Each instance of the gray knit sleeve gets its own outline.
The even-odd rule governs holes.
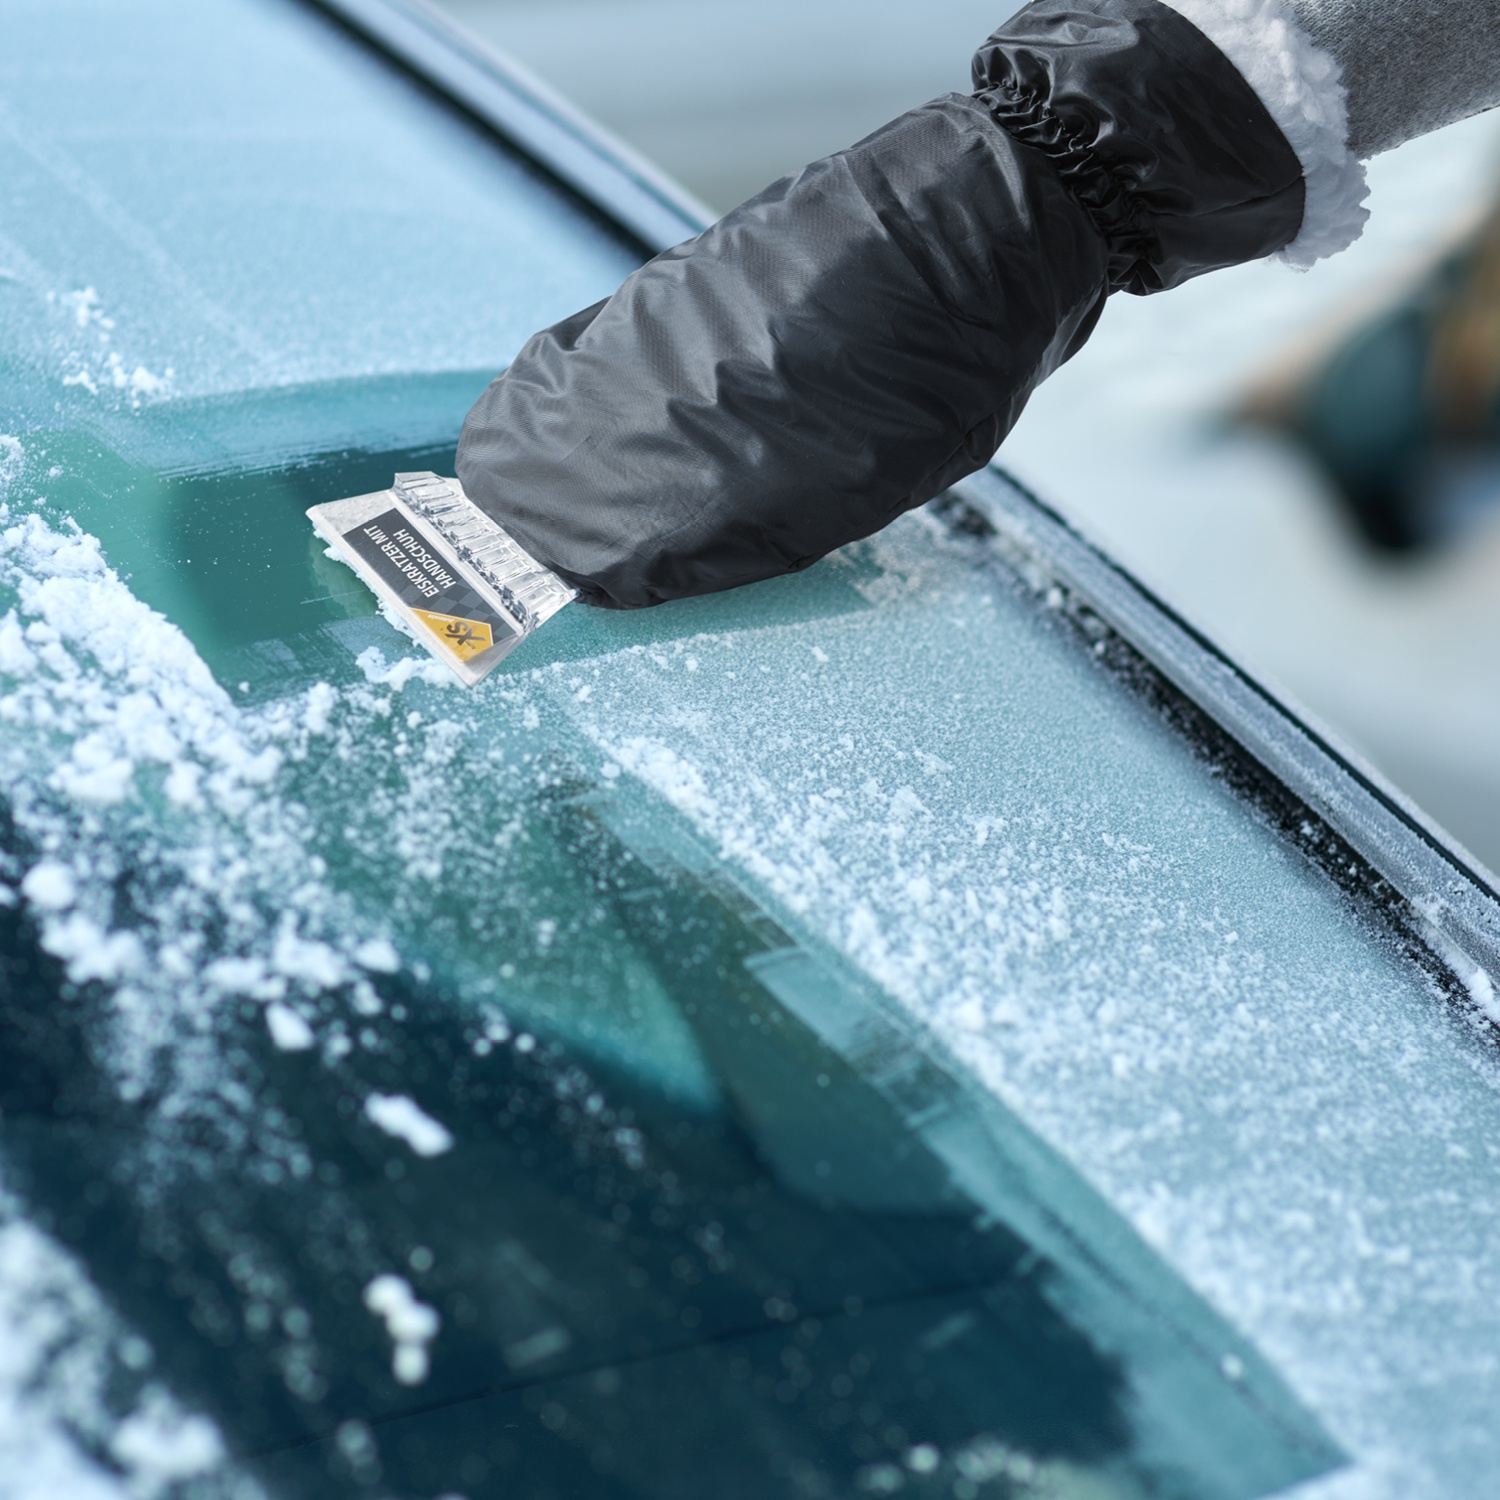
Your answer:
[[[1363,159],[1393,148],[1414,137],[1500,104],[1500,0],[1288,0],[1289,7],[1310,39],[1338,62],[1347,94],[1349,146]]]
[[[1357,239],[1366,217],[1363,160],[1422,134],[1500,104],[1500,0],[1165,0],[1218,46],[1252,86],[1300,158],[1307,192],[1303,228],[1281,258],[1303,268]]]

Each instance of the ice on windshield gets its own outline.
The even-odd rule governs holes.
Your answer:
[[[128,1500],[134,1496],[156,1496],[186,1483],[212,1483],[225,1465],[225,1447],[214,1424],[200,1414],[184,1411],[155,1375],[150,1346],[117,1318],[89,1279],[87,1269],[29,1219],[19,1203],[0,1187],[0,1468],[7,1495],[23,1500]],[[258,1500],[254,1486],[245,1484],[245,1500]]]
[[[9,194],[0,223],[0,335],[6,379],[0,410],[27,416],[62,402],[85,421],[170,400],[387,373],[471,371],[467,400],[453,407],[454,429],[469,401],[536,328],[607,295],[640,257],[586,212],[373,56],[351,46],[332,23],[298,4],[227,0],[207,8],[150,0],[123,9],[100,0],[71,0],[65,21],[50,0],[25,0],[6,8],[6,44],[0,66],[0,170]],[[63,28],[89,36],[87,48],[58,45]]]
[[[1360,1463],[1316,1494],[1390,1496],[1466,1492],[1496,1463],[1484,1370],[1498,1335],[1490,1203],[1497,1189],[1497,1066],[1490,1046],[1408,959],[1405,940],[1351,903],[1150,708],[1109,683],[1107,633],[1054,590],[1034,600],[987,580],[964,543],[927,518],[911,518],[830,569],[852,578],[871,610],[751,632],[718,629],[677,639],[572,668],[549,666],[560,700],[620,774],[646,783],[788,913],[937,1029],[1006,1102],[1087,1174],[1163,1254],[1255,1338]]]
[[[64,1227],[96,1277],[185,1255],[199,1282],[182,1315],[262,1351],[275,1383],[237,1394],[233,1452],[254,1453],[327,1420],[329,1460],[347,1477],[391,1471],[390,1434],[357,1414],[381,1387],[462,1393],[514,1382],[600,1360],[588,1276],[551,1238],[539,1247],[487,1210],[466,1237],[460,1225],[477,1186],[548,1221],[517,1160],[561,1149],[611,1213],[657,1204],[699,1270],[746,1253],[726,1203],[682,1218],[683,1148],[700,1155],[731,1112],[770,1179],[809,1204],[832,1177],[844,1244],[869,1255],[870,1216],[919,1213],[951,1254],[1001,1258],[959,1279],[992,1285],[1009,1264],[938,1205],[995,1191],[970,1148],[934,1136],[909,1170],[880,1169],[795,1099],[836,1079],[850,1048],[818,975],[846,969],[938,1035],[1254,1343],[1221,1330],[1208,1357],[1228,1390],[1266,1355],[1358,1464],[1362,1494],[1436,1492],[1486,1458],[1471,1371],[1492,1331],[1479,1204],[1489,1188],[1493,1067],[1398,944],[1258,815],[1109,665],[1104,638],[932,518],[920,517],[796,580],[632,617],[571,611],[479,694],[446,687],[356,592],[318,600],[325,561],[314,545],[281,595],[310,601],[282,635],[253,638],[267,615],[192,613],[193,574],[138,554],[137,588],[180,588],[192,642],[112,573],[98,544],[48,505],[54,449],[13,446],[1,652],[13,902],[61,973],[22,987],[11,1055],[32,1058],[3,1101],[17,1190],[46,1228],[61,1192],[95,1195],[141,1242],[104,1235],[97,1214]],[[897,1433],[849,1456],[846,1483],[919,1485],[907,1455],[931,1443],[937,1484],[1009,1483],[1007,1466],[1132,1448],[1106,1398],[1087,1441],[999,1431],[991,1411]],[[763,1023],[777,1009],[814,1029],[804,1063],[746,1082],[748,1032],[726,1053],[708,1021],[738,992]],[[327,1319],[284,1256],[310,1229],[285,1217],[312,1186],[324,1205],[313,1237],[351,1301],[334,1325],[356,1350],[353,1370],[329,1356]],[[105,1133],[61,1170],[57,1130],[23,1124],[66,1076]],[[797,1289],[762,1283],[754,1316],[720,1306],[725,1327],[805,1326]],[[792,1341],[824,1395],[857,1380],[859,1348]],[[1442,1316],[1455,1354],[1450,1384],[1403,1382]],[[154,1197],[197,1226],[187,1247],[155,1246],[140,1209]],[[270,487],[258,536],[292,537],[304,494]],[[171,515],[249,476],[168,487],[147,514]],[[593,1388],[556,1399],[560,1434],[603,1420]],[[897,1342],[994,1316],[957,1304]],[[179,1395],[221,1425],[212,1382]],[[475,1300],[476,1245],[497,1256]],[[933,1253],[907,1240],[894,1262],[911,1268]],[[1046,1236],[1011,1202],[1008,1231]],[[221,1162],[252,1189],[224,1196]]]
[[[1500,1289],[1489,1229],[1500,1176],[1495,1058],[1381,914],[1347,895],[1133,684],[1098,623],[925,514],[798,577],[633,617],[570,609],[472,695],[448,686],[308,531],[306,505],[386,486],[395,471],[450,468],[453,432],[479,384],[534,327],[608,292],[634,259],[582,210],[298,7],[79,4],[94,63],[56,45],[55,5],[9,8],[0,145],[13,206],[1,223],[0,765],[5,785],[0,930],[0,1445],[36,1433],[26,1479],[140,1494],[510,1494],[518,1464],[575,1494],[660,1494],[664,1412],[685,1412],[668,1451],[697,1494],[922,1495],[1256,1495],[1352,1460],[1303,1493],[1342,1500],[1481,1493],[1500,1460],[1491,1407]]]
[[[500,674],[482,696],[412,670],[414,647],[380,617],[360,611],[269,641],[203,637],[221,672],[113,572],[97,541],[46,503],[52,454],[19,447],[1,536],[0,712],[6,785],[4,1162],[26,1225],[51,1238],[150,1364],[154,1428],[85,1420],[41,1392],[47,1419],[77,1463],[128,1474],[120,1433],[167,1434],[140,1455],[201,1466],[157,1485],[337,1492],[383,1482],[401,1492],[501,1493],[516,1474],[668,1492],[688,1472],[749,1494],[790,1477],[810,1493],[1009,1494],[1017,1485],[1130,1497],[1187,1473],[1193,1494],[1247,1499],[1337,1464],[1341,1455],[1257,1351],[1153,1258],[1080,1178],[991,1097],[966,1091],[899,1018],[910,988],[815,924],[805,892],[784,899],[754,860],[716,855],[729,802],[697,764],[692,684],[706,686],[741,767],[756,740],[722,697],[797,627],[732,628],[724,601],[713,633],[586,615],[546,659]],[[852,629],[873,645],[886,634],[878,599],[903,576],[873,554],[790,585],[804,655],[781,665],[787,691]],[[676,1412],[681,1461],[660,1469],[657,1423]],[[303,524],[290,495],[261,519],[266,536]],[[910,834],[926,805],[895,788],[890,803]],[[302,589],[324,563],[307,548]],[[882,915],[853,904],[862,931]]]

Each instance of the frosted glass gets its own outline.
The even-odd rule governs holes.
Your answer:
[[[6,375],[0,410],[37,415],[59,402],[85,420],[162,400],[376,374],[463,370],[494,373],[535,329],[609,294],[640,257],[580,206],[311,11],[283,0],[143,0],[125,6],[105,0],[20,0],[6,7],[0,85],[0,355]]]
[[[980,1496],[1039,1481],[1064,1494],[1140,1494],[1177,1472],[1183,1494],[1237,1496],[1336,1462],[1318,1494],[1343,1500],[1482,1493],[1500,1458],[1493,1408],[1500,1341],[1500,1071],[1380,913],[1341,892],[1117,671],[1110,642],[984,550],[922,514],[796,578],[630,617],[569,607],[472,694],[447,684],[311,537],[303,508],[448,463],[458,419],[480,384],[535,326],[609,292],[633,257],[583,211],[302,10],[269,2],[78,4],[66,10],[89,47],[58,47],[58,5],[11,5],[1,66],[0,763],[7,804],[0,872],[0,1333],[0,1461],[32,1449],[102,1485],[111,1464],[142,1491],[185,1476],[227,1493],[297,1443],[353,1490],[464,1454],[463,1402],[487,1392],[559,1460],[558,1483],[595,1483],[630,1328],[649,1330],[663,1402],[740,1379],[693,1331],[745,1339],[745,1412],[822,1401],[841,1458],[777,1420],[730,1423],[781,1483]],[[1045,1333],[1082,1394],[1004,1425],[958,1375],[979,1327],[1013,1350]],[[944,1367],[905,1427],[861,1387],[876,1345]],[[974,1072],[965,1115],[922,1069],[934,1037]],[[855,1327],[853,1285],[926,1310]],[[476,1495],[511,1463],[499,1421],[484,1474],[451,1477]],[[909,1058],[860,1026],[902,1016]],[[1088,1266],[1117,1271],[1118,1305],[1089,1291]],[[820,1291],[818,1330],[788,1289],[799,1277]],[[399,1425],[428,1399],[448,1413],[422,1434]],[[618,1487],[645,1484],[624,1436]],[[1238,1464],[1263,1418],[1282,1435]],[[682,1290],[723,1272],[721,1303]],[[660,1234],[608,1238],[639,1212]],[[1002,1385],[1022,1360],[975,1365]]]

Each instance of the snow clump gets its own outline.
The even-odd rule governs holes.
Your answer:
[[[420,1157],[434,1157],[452,1149],[454,1138],[447,1128],[427,1114],[409,1096],[372,1093],[365,1101],[364,1113],[370,1121],[387,1134],[402,1140]]]
[[[406,1280],[398,1275],[387,1273],[376,1277],[366,1286],[363,1298],[366,1308],[381,1318],[394,1345],[392,1364],[392,1372],[397,1381],[406,1385],[421,1384],[427,1378],[430,1368],[428,1346],[440,1330],[440,1317],[435,1309],[419,1301]]]

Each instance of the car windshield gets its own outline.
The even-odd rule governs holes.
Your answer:
[[[451,464],[463,411],[533,328],[607,294],[641,253],[603,219],[312,10],[281,0],[49,4],[15,6],[1,67],[8,204],[0,214],[0,503],[0,847],[0,1469],[61,1494],[687,1496],[1265,1495],[1353,1458],[1397,1495],[1460,1489],[1496,1459],[1478,1371],[1500,1337],[1500,1302],[1476,1205],[1500,1200],[1496,1072],[1483,1043],[1343,856],[1255,781],[1095,618],[990,542],[925,511],[797,577],[631,616],[570,607],[473,692],[422,655],[313,536],[304,507]],[[1437,1335],[1449,1361],[1420,1383],[1397,1375]]]

